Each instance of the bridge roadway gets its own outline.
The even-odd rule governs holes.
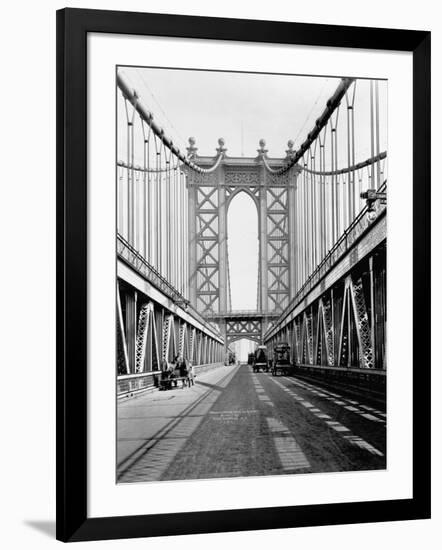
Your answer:
[[[249,365],[224,366],[199,375],[191,388],[156,391],[119,403],[118,411],[117,476],[118,483],[165,480],[194,479],[379,469],[386,468],[386,414],[383,405],[365,401],[361,395],[350,394],[298,377],[274,377],[267,373],[254,374]]]

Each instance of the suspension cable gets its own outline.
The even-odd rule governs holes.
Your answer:
[[[375,163],[386,158],[388,153],[385,151],[376,156],[344,169],[329,171],[317,171],[309,169],[304,167],[303,170],[310,173],[310,174],[322,176],[328,176],[339,175],[357,171],[362,168],[370,166]]]
[[[117,85],[120,89],[125,99],[131,103],[140,116],[151,128],[153,132],[161,141],[164,145],[166,147],[186,165],[194,171],[198,173],[211,173],[218,167],[222,159],[225,155],[224,151],[219,150],[216,162],[211,168],[205,169],[202,168],[193,162],[186,156],[173,144],[172,140],[165,135],[164,130],[157,125],[153,119],[153,114],[146,109],[134,90],[133,91],[121,73],[117,73]]]
[[[339,106],[342,99],[351,85],[356,80],[353,78],[342,78],[340,83],[331,98],[327,101],[325,109],[316,121],[315,125],[308,135],[306,140],[301,145],[297,152],[289,158],[287,164],[279,169],[271,169],[263,153],[261,156],[265,166],[270,172],[278,175],[282,175],[292,168],[305,154],[316,139],[323,128],[324,128],[334,112]]]

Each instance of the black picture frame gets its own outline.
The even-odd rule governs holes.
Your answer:
[[[422,31],[351,27],[298,23],[75,9],[57,11],[57,507],[57,538],[62,541],[78,541],[202,533],[416,519],[430,518],[430,33]],[[226,40],[352,48],[361,48],[412,52],[413,58],[413,408],[413,497],[409,499],[184,513],[92,518],[87,517],[87,306],[87,80],[87,34],[91,32]]]

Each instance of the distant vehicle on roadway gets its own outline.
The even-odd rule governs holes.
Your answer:
[[[279,374],[287,375],[291,372],[292,368],[290,361],[290,345],[286,342],[279,342],[274,348],[274,354],[272,370],[272,375],[276,376]]]
[[[225,361],[225,365],[235,365],[237,364],[237,360],[236,355],[234,352],[230,351],[228,351],[227,356]]]
[[[258,346],[253,355],[253,372],[259,372],[261,368],[263,371],[268,372],[268,359],[267,350],[266,346],[262,345]]]

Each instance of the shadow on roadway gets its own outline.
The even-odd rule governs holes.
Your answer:
[[[195,385],[196,384],[212,389],[215,389],[221,391],[223,391],[225,388],[215,384],[211,384],[204,382],[199,381],[195,381]]]

